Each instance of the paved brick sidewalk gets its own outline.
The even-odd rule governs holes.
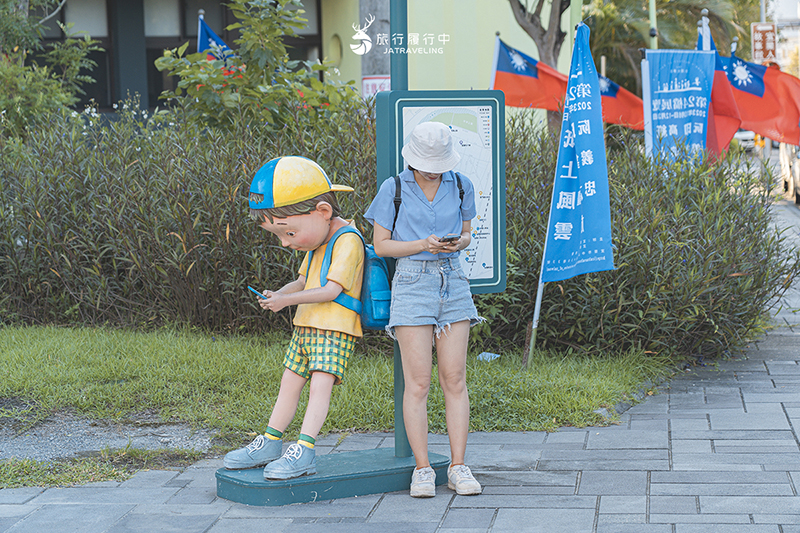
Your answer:
[[[677,377],[661,392],[623,414],[621,425],[604,428],[564,429],[554,433],[479,433],[471,434],[467,460],[486,489],[482,496],[463,498],[440,486],[434,499],[413,500],[404,492],[279,507],[249,507],[216,498],[214,473],[220,461],[201,462],[183,471],[143,471],[124,483],[105,483],[73,488],[43,490],[34,488],[0,490],[0,531],[35,533],[46,531],[91,533],[164,531],[229,533],[242,531],[302,532],[500,532],[737,533],[800,533],[800,453],[797,430],[800,419],[800,334],[782,328],[747,349],[747,358],[720,362],[719,368],[701,368]],[[320,439],[320,450],[326,452],[393,446],[391,434],[351,435],[336,447],[334,438]],[[445,437],[433,435],[431,451],[449,454]]]
[[[204,461],[182,471],[143,471],[124,483],[105,483],[73,488],[43,490],[34,488],[0,490],[0,533],[39,533],[45,531],[86,533],[175,531],[185,533],[283,532],[324,533],[394,532],[483,533],[529,532],[607,533],[800,533],[800,439],[800,315],[800,290],[789,294],[775,320],[783,326],[750,345],[743,358],[719,362],[718,368],[697,368],[672,380],[660,393],[625,412],[618,427],[566,429],[553,433],[479,433],[470,435],[467,461],[486,489],[481,496],[461,497],[440,486],[434,499],[413,500],[404,492],[279,507],[249,507],[216,498],[214,473],[222,461]],[[392,434],[351,435],[338,444],[334,436],[317,442],[322,453],[393,446]],[[431,451],[449,455],[446,437],[432,435]],[[793,206],[783,205],[779,215],[799,228]]]

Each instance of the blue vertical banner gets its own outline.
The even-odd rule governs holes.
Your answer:
[[[598,75],[591,54],[589,43],[590,29],[582,22],[577,29],[565,101],[559,149],[541,273],[540,283],[564,280],[581,274],[614,269],[612,250],[608,173],[603,129],[601,99]]]
[[[651,154],[659,153],[674,160],[689,151],[691,155],[702,156],[705,150],[709,108],[715,68],[715,53],[710,51],[668,50],[646,50],[646,60],[649,65],[649,76],[642,89],[648,93],[644,97],[646,122],[649,117],[651,128],[645,132],[652,137],[647,140],[652,149]]]

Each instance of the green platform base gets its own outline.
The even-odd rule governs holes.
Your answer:
[[[411,474],[415,464],[413,457],[403,458],[395,457],[393,447],[322,455],[317,458],[317,474],[284,481],[268,481],[263,479],[263,468],[240,470],[219,469],[216,473],[217,485],[217,495],[222,498],[239,503],[256,506],[273,506],[333,499],[405,490],[409,490]],[[449,458],[438,454],[429,454],[431,465],[436,472],[436,485],[446,483]]]

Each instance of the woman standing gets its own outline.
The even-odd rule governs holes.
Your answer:
[[[410,491],[411,497],[433,497],[435,493],[435,473],[429,464],[427,443],[428,431],[427,404],[432,368],[432,345],[436,346],[439,382],[445,398],[445,414],[451,453],[451,464],[448,470],[448,487],[461,495],[480,494],[482,489],[464,462],[469,424],[469,401],[466,383],[466,358],[470,326],[481,321],[473,302],[468,281],[460,265],[459,252],[470,244],[471,220],[476,214],[473,186],[469,179],[452,171],[461,158],[454,148],[449,128],[438,122],[427,122],[416,126],[401,153],[409,167],[399,175],[402,201],[396,212],[394,204],[396,180],[389,179],[384,182],[364,217],[374,226],[374,245],[377,255],[398,258],[393,280],[390,320],[387,330],[396,338],[400,347],[405,384],[403,406],[405,427],[416,464],[412,477]]]

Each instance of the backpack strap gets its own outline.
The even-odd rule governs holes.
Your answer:
[[[459,172],[454,172],[456,178],[458,190],[459,190],[460,206],[463,206],[464,190],[463,191],[461,176]]]
[[[395,210],[393,222],[391,230],[393,234],[399,212],[399,209],[402,202],[401,189],[401,180],[399,175],[394,176],[395,186],[395,194],[393,202]],[[463,206],[464,190],[462,184],[461,176],[459,172],[454,172],[456,179],[458,190],[459,190],[460,206]]]
[[[320,287],[327,285],[327,276],[331,263],[332,251],[336,241],[342,234],[349,233],[354,233],[358,235],[364,245],[364,239],[360,232],[356,229],[350,226],[344,226],[335,232],[328,243],[322,262],[320,270]],[[344,290],[332,301],[359,314],[360,314],[362,306],[360,300],[346,294]],[[308,277],[311,261],[313,257],[313,250],[308,252],[308,260],[306,278]]]
[[[393,234],[399,212],[399,209],[402,201],[401,190],[401,181],[399,175],[394,176],[395,184],[394,209],[394,217],[392,227],[392,232]]]

